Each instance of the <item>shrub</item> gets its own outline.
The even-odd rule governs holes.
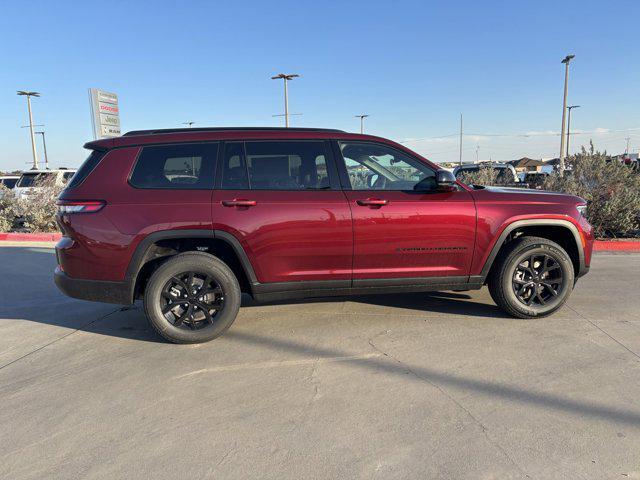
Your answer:
[[[561,176],[557,173],[547,177],[543,189],[576,195],[588,200],[587,217],[595,232],[597,237],[633,236],[637,234],[640,227],[640,175],[631,168],[611,159],[606,153],[594,152],[593,145],[588,152],[583,146],[581,153],[568,158],[567,164],[572,169]]]
[[[51,176],[35,182],[34,187],[40,187],[32,189],[30,194],[14,202],[14,211],[17,217],[21,218],[24,227],[34,232],[49,232],[58,230],[55,218],[57,208],[56,204],[57,198],[64,187],[56,184],[54,176]]]
[[[0,185],[0,232],[8,232],[12,229],[16,215],[16,197],[12,190]]]
[[[463,171],[458,176],[459,180],[468,185],[477,185],[490,186],[507,185],[509,184],[509,180],[506,175],[501,175],[497,169],[489,166],[480,165],[477,171]]]

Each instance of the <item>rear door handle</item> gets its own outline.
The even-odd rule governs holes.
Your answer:
[[[253,200],[241,199],[234,199],[232,200],[224,200],[221,202],[223,206],[228,207],[250,207],[255,206],[257,205],[257,201]]]
[[[380,207],[388,204],[389,202],[388,200],[373,198],[368,198],[366,199],[362,199],[356,200],[356,203],[361,206],[365,206]]]

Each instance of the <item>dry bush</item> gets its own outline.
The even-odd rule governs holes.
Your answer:
[[[23,221],[24,227],[33,232],[50,232],[58,230],[55,218],[57,210],[56,202],[58,196],[64,187],[55,183],[55,176],[48,176],[41,180],[36,181],[34,186],[40,188],[35,188],[27,195],[22,198],[17,200],[15,207],[15,212]]]
[[[496,186],[509,184],[509,183],[505,175],[500,175],[497,169],[487,166],[480,166],[478,171],[463,171],[458,177],[459,180],[468,185]]]
[[[604,153],[594,152],[593,145],[588,152],[583,146],[582,152],[569,158],[566,164],[573,168],[562,176],[556,173],[547,177],[543,189],[576,195],[588,200],[587,217],[595,232],[598,237],[637,236],[640,230],[640,176],[637,171],[612,159]]]
[[[9,232],[13,225],[16,214],[16,199],[13,191],[0,184],[0,232]]]

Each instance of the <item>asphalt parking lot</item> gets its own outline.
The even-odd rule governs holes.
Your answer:
[[[580,281],[567,307],[551,318],[525,321],[505,317],[491,302],[487,291],[414,294],[308,301],[289,304],[256,305],[247,300],[234,326],[224,337],[204,345],[178,346],[163,342],[148,326],[139,305],[128,309],[73,300],[60,295],[51,280],[55,259],[51,249],[0,247],[0,478],[125,478],[308,479],[395,478],[490,479],[523,478],[575,479],[640,478],[640,255],[597,254],[590,274]]]

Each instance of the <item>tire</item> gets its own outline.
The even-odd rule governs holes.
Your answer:
[[[209,341],[223,334],[235,320],[241,303],[241,292],[237,279],[232,271],[224,262],[209,254],[201,252],[185,252],[172,257],[160,266],[149,279],[144,296],[144,307],[147,318],[152,327],[165,339],[174,343],[200,343]]]
[[[548,316],[562,307],[572,292],[575,281],[574,267],[568,254],[560,245],[548,239],[537,237],[521,237],[507,244],[499,254],[489,276],[488,285],[491,297],[500,308],[513,317],[527,319]]]

